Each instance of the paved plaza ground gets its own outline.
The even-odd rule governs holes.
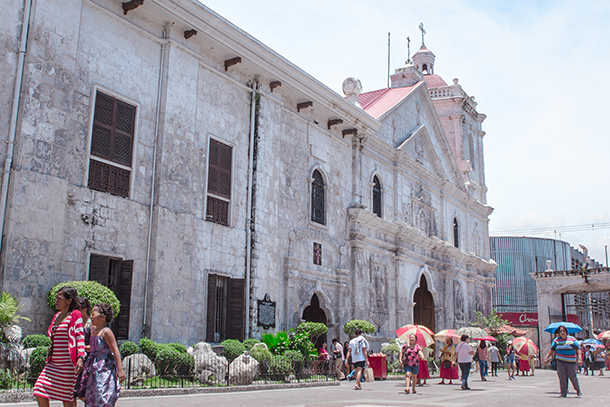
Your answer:
[[[426,386],[417,388],[417,394],[406,395],[403,391],[404,382],[396,380],[377,381],[363,384],[363,390],[353,390],[353,383],[341,382],[340,386],[317,387],[297,389],[264,390],[214,394],[197,394],[178,396],[138,397],[126,397],[119,400],[117,407],[149,407],[153,406],[188,407],[203,406],[226,407],[314,407],[341,407],[402,406],[409,405],[458,407],[465,406],[509,406],[513,407],[534,406],[538,407],[549,406],[608,406],[610,402],[610,373],[606,371],[606,376],[589,376],[579,375],[583,396],[577,398],[572,388],[566,399],[559,398],[559,388],[556,373],[548,370],[537,370],[534,377],[520,377],[512,382],[508,380],[505,372],[497,378],[491,376],[487,382],[482,382],[478,376],[471,376],[470,391],[461,391],[459,384],[449,385],[437,385],[438,379],[431,379]],[[37,403],[16,403],[3,406],[35,407]],[[60,402],[52,402],[51,406],[61,406]]]

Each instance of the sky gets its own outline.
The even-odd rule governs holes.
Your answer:
[[[449,83],[456,77],[465,91],[477,100],[479,112],[488,115],[483,124],[488,205],[495,209],[490,218],[490,236],[518,229],[518,235],[558,238],[576,247],[581,244],[588,248],[590,257],[606,265],[605,247],[610,245],[610,140],[608,133],[610,82],[607,77],[610,72],[610,1],[568,1],[436,0],[432,1],[386,0],[285,1],[275,0],[200,0],[204,4],[296,65],[339,94],[343,80],[351,76],[360,78],[365,92],[387,87],[388,31],[391,35],[390,64],[391,72],[403,65],[407,58],[406,37],[411,38],[411,55],[421,46],[420,22],[425,25],[425,46],[436,54],[435,72]],[[543,234],[524,233],[533,228],[548,228],[556,231]],[[560,227],[576,225],[599,225],[594,227],[577,227],[571,232]]]

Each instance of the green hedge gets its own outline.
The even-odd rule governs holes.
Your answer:
[[[246,350],[245,346],[238,340],[232,339],[227,339],[220,344],[224,346],[223,355],[228,359],[226,360],[230,363],[235,359],[245,352]]]
[[[262,342],[258,340],[253,338],[248,338],[250,339],[246,339],[243,343],[244,346],[246,351],[250,352],[255,344],[261,343]]]
[[[185,345],[178,343],[170,343],[166,345],[174,349],[183,354],[186,354],[187,352],[187,348]]]
[[[115,294],[110,289],[95,281],[66,281],[58,284],[52,287],[48,294],[48,305],[55,311],[55,302],[57,293],[61,287],[71,286],[76,289],[79,297],[83,297],[88,299],[92,306],[98,303],[106,303],[112,306],[115,317],[120,313],[120,303]]]
[[[281,381],[286,380],[287,376],[291,374],[293,369],[293,365],[285,356],[281,355],[273,355],[269,362],[269,373],[275,377],[272,378]]]
[[[42,346],[47,346],[47,347],[51,345],[51,339],[47,335],[37,334],[32,334],[26,336],[23,340],[23,347],[26,349],[30,348],[34,348]]]
[[[129,341],[124,341],[121,345],[119,350],[122,358],[124,358],[131,355],[139,353],[139,348],[137,344],[133,342]]]
[[[46,363],[47,353],[49,348],[46,346],[38,346],[32,353],[30,357],[30,378],[35,381],[42,371]]]
[[[344,327],[345,333],[351,337],[355,337],[355,330],[359,328],[362,329],[365,334],[375,334],[376,330],[375,326],[371,323],[367,321],[355,319],[347,322]]]

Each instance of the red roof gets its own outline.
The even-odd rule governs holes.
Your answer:
[[[360,103],[364,111],[373,117],[378,118],[406,97],[416,85],[408,87],[392,88],[386,88],[361,94],[358,97]]]

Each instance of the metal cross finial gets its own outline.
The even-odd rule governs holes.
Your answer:
[[[422,35],[422,46],[424,46],[424,36],[426,33],[425,29],[424,28],[423,21],[419,26],[419,30],[421,31]]]
[[[410,52],[410,39],[411,38],[407,37],[408,56],[406,63],[408,64],[411,63]]]

